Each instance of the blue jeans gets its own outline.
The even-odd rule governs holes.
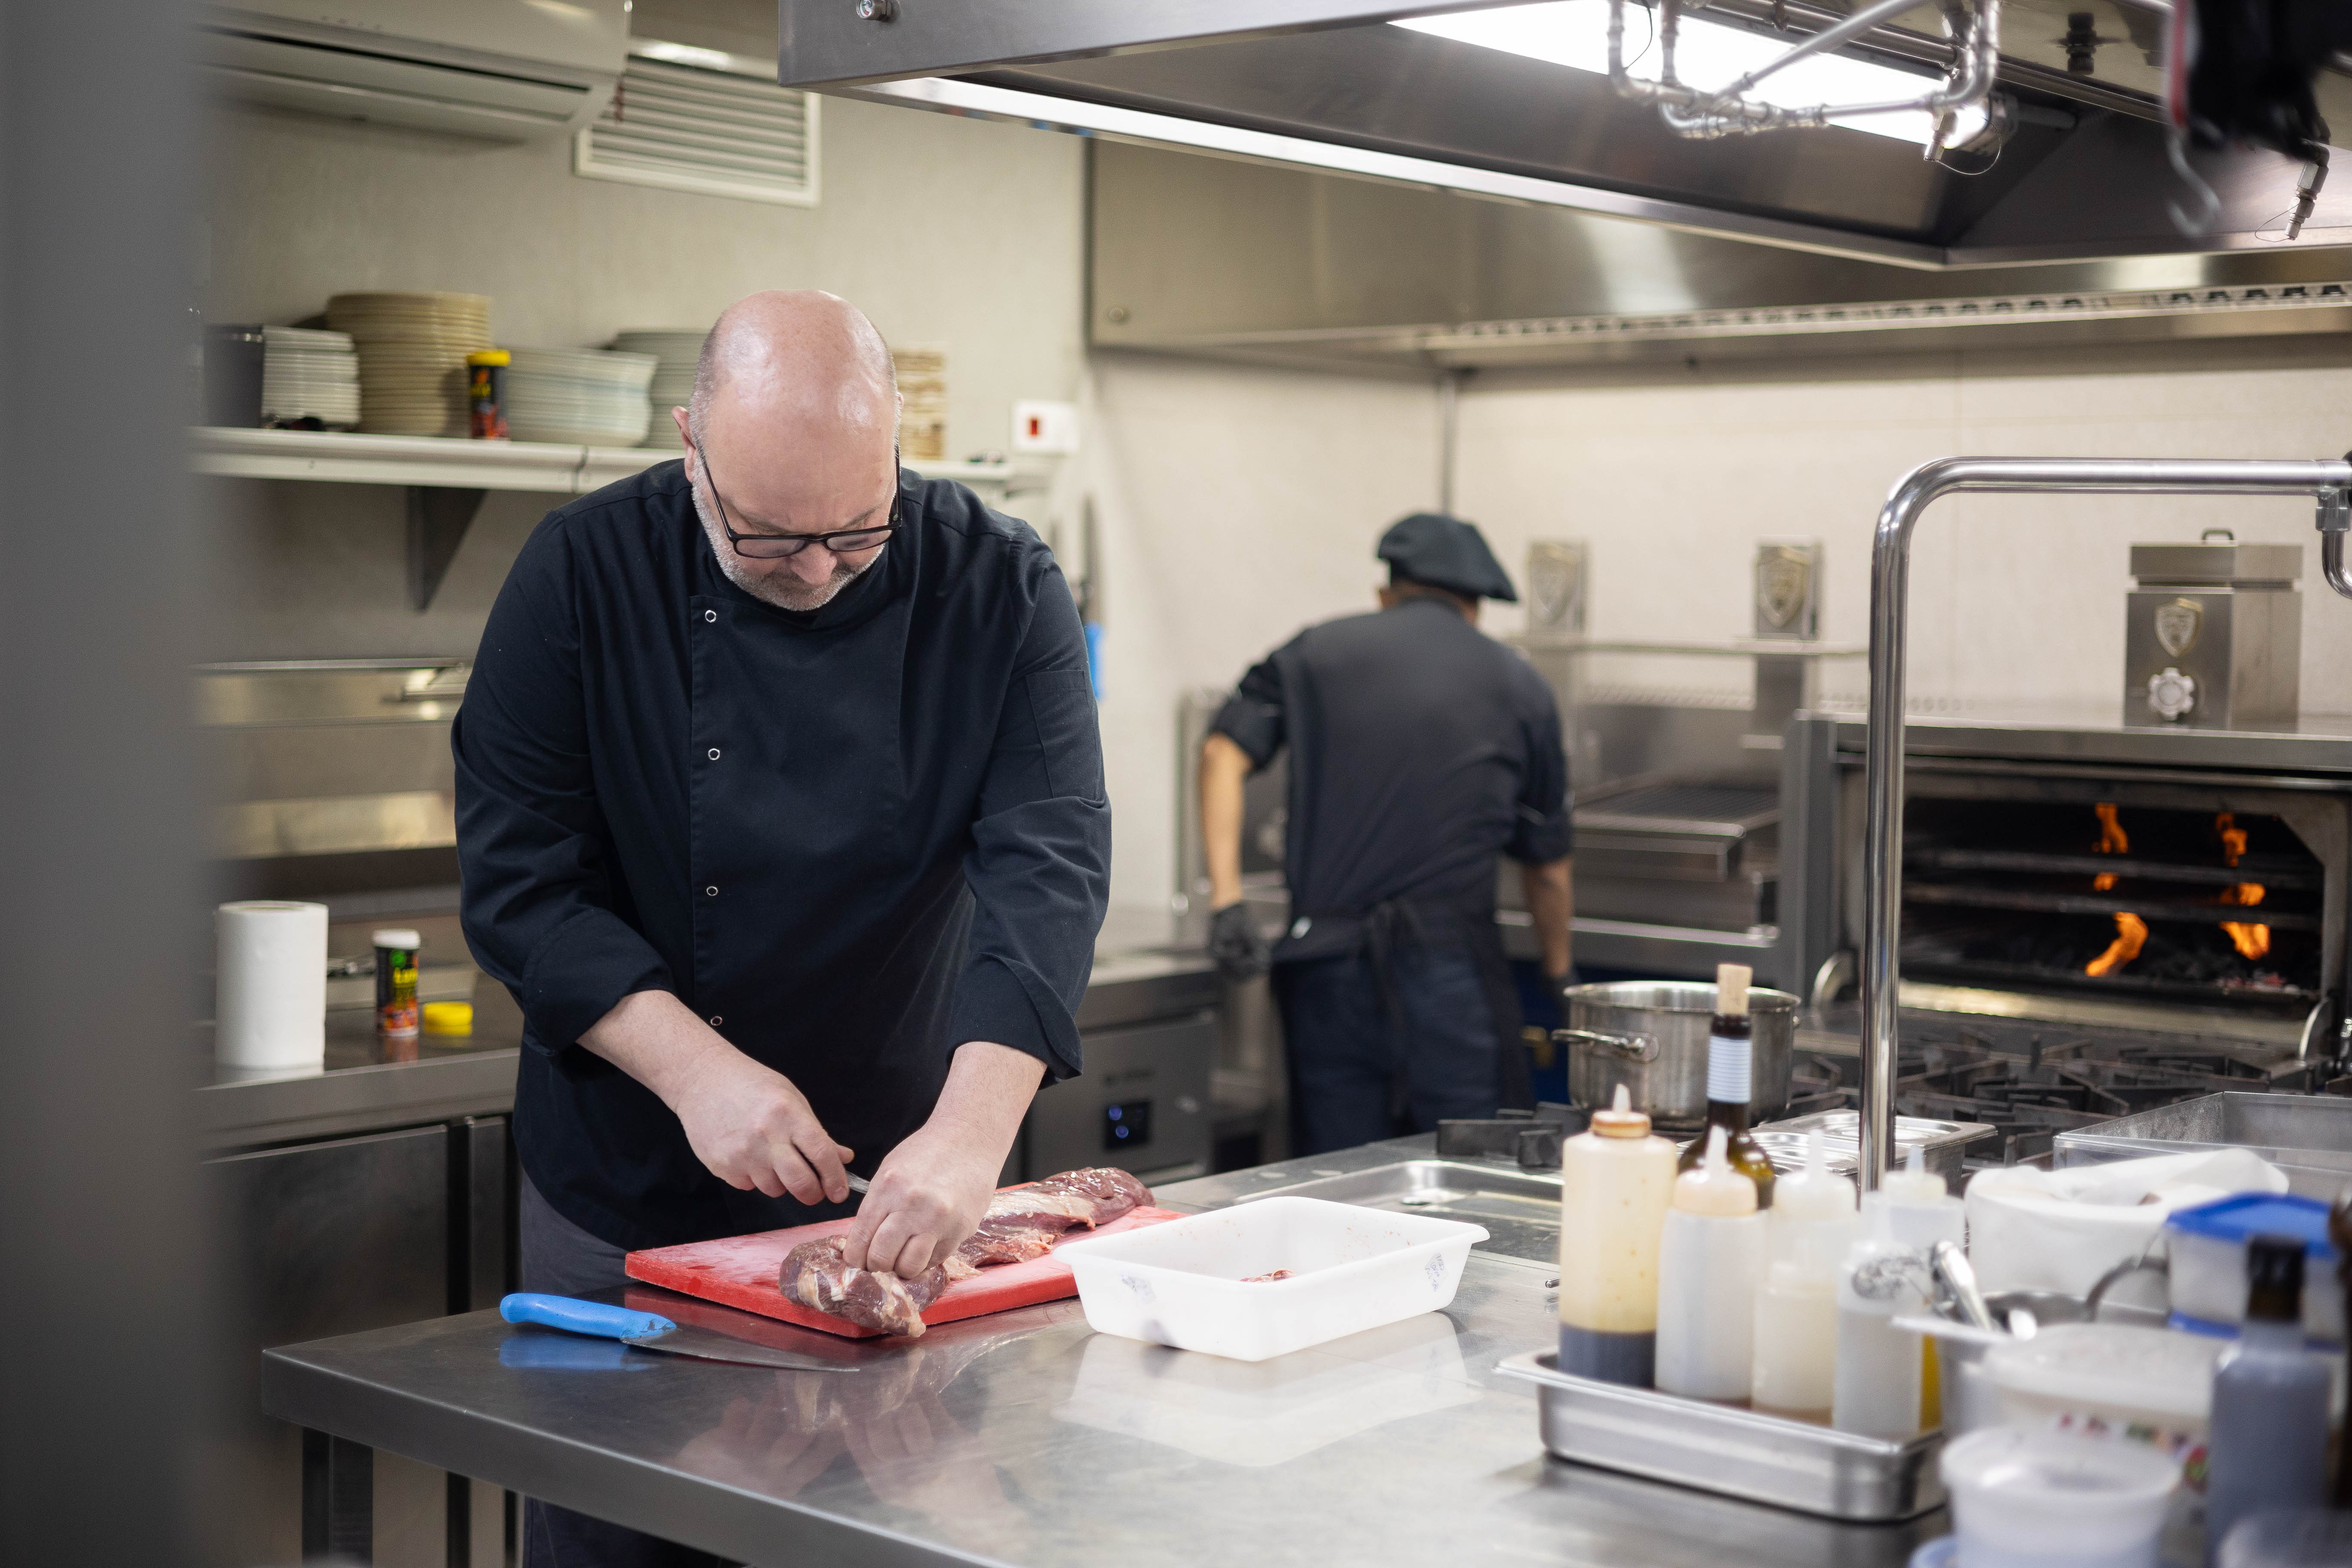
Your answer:
[[[1438,1120],[1492,1118],[1498,1108],[1498,1037],[1493,1009],[1475,956],[1461,948],[1415,943],[1397,949],[1391,962],[1402,1027],[1384,1007],[1370,957],[1360,954],[1276,964],[1272,978],[1283,1020],[1291,1085],[1294,1154],[1316,1154],[1411,1132],[1433,1131]]]

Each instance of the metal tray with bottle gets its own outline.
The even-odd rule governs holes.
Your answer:
[[[1507,1358],[1496,1371],[1536,1385],[1543,1442],[1549,1452],[1564,1459],[1843,1521],[1885,1522],[1910,1519],[1943,1505],[1945,1495],[1936,1461],[1943,1443],[1940,1430],[1901,1442],[1841,1432],[1825,1426],[1559,1373],[1554,1351],[1540,1351]]]

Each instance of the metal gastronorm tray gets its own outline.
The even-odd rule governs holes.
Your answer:
[[[1937,1460],[1943,1438],[1939,1430],[1903,1442],[1867,1437],[1740,1408],[1559,1373],[1553,1351],[1508,1357],[1496,1370],[1537,1384],[1542,1440],[1549,1450],[1561,1458],[1841,1520],[1886,1522],[1908,1519],[1940,1506],[1945,1499]]]

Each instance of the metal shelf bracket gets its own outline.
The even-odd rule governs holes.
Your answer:
[[[412,485],[406,487],[406,557],[409,599],[413,609],[421,614],[428,609],[488,493],[487,489]]]

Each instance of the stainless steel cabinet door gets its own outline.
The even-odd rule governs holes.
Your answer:
[[[222,1392],[223,1428],[209,1446],[209,1482],[239,1500],[219,1513],[236,1531],[228,1561],[253,1563],[300,1561],[300,1433],[260,1414],[257,1386],[260,1349],[439,1316],[449,1310],[451,1246],[450,1131],[436,1126],[225,1157],[204,1166],[228,1249],[224,1276],[229,1315],[224,1341],[236,1351],[232,1385]],[[446,1485],[441,1471],[381,1453],[375,1460],[375,1562],[388,1568],[443,1564],[446,1556]]]

